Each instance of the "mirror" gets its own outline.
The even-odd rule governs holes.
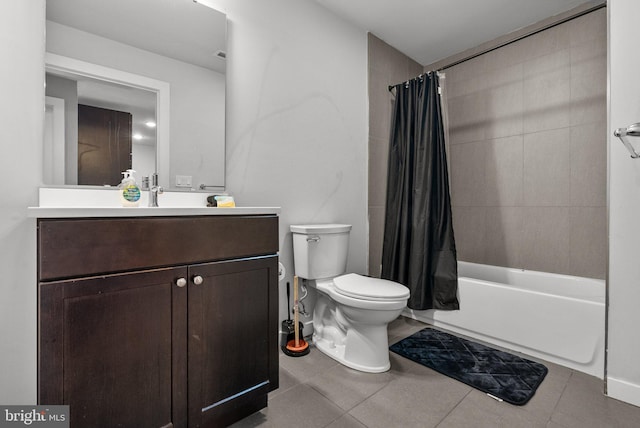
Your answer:
[[[47,0],[46,113],[44,152],[44,176],[46,185],[118,185],[123,168],[134,167],[138,181],[156,171],[164,189],[216,191],[224,188],[225,128],[226,19],[224,14],[190,0]],[[106,169],[106,176],[97,169]]]

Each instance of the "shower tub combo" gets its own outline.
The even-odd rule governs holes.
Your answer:
[[[604,376],[605,291],[605,282],[601,280],[462,262],[458,262],[458,292],[461,310],[455,311],[430,310],[420,311],[405,309],[404,315],[466,336],[568,367],[600,378]]]

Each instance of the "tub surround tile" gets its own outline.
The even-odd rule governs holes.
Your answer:
[[[606,275],[607,249],[607,236],[606,232],[607,228],[607,216],[606,207],[572,207],[570,210],[570,260],[569,273],[592,278],[604,279]]]
[[[606,54],[606,39],[597,39],[571,48],[571,58],[572,62],[571,73],[571,125],[603,121],[606,117],[607,75]]]
[[[444,71],[445,78],[441,81],[441,85],[443,82],[447,92],[447,100],[449,100],[485,92],[485,91],[491,84],[491,80],[488,73],[477,73],[465,79],[461,79],[457,78],[458,74],[452,69]]]
[[[566,25],[558,25],[519,41],[521,49],[525,52],[529,58],[536,58],[546,56],[568,48],[571,43],[571,28]]]
[[[521,207],[489,207],[486,212],[485,259],[485,263],[498,266],[523,266],[524,264],[522,253],[524,234],[524,213],[525,209]]]
[[[369,225],[370,229],[369,244],[369,275],[375,277],[379,277],[381,273],[382,252],[382,248],[384,236],[385,208],[384,206],[369,206]]]
[[[588,42],[593,41],[597,42],[603,39],[606,39],[607,33],[607,8],[603,8],[574,19],[568,22],[570,42],[571,45],[579,45]]]
[[[451,200],[452,206],[481,206],[485,204],[486,197],[485,166],[485,159],[487,148],[487,143],[483,141],[454,145],[450,146],[450,161],[452,173],[451,182]]]
[[[469,95],[474,95],[485,94],[493,89],[510,83],[514,83],[517,78],[518,68],[509,66],[503,70],[499,70],[491,66],[491,60],[486,58],[478,57],[451,68],[444,70],[445,79],[444,80],[447,90],[447,98],[451,99]]]
[[[486,91],[484,91],[487,98],[486,126],[485,139],[491,139],[515,135],[521,135],[523,130],[523,113],[524,109],[523,98],[523,74],[524,72],[522,63],[493,70],[482,77],[488,82]]]
[[[369,144],[369,148],[370,158],[369,163],[368,204],[370,207],[377,206],[385,207],[386,203],[387,175],[388,173],[388,139],[383,139],[375,137],[370,137]]]
[[[488,65],[487,68],[489,73],[523,63],[530,58],[529,53],[523,50],[524,40],[518,40],[500,48],[490,51],[483,55],[486,59]]]
[[[524,206],[558,206],[569,205],[570,197],[570,181],[571,177],[570,164],[571,157],[570,132],[568,128],[554,130],[524,135]]]
[[[465,207],[460,206],[452,208],[453,225],[456,243],[457,257],[459,261],[467,261],[477,263],[485,263],[486,245],[486,227],[485,229],[487,211],[486,207]]]
[[[491,71],[498,69],[512,66],[515,64],[520,64],[531,59],[530,53],[524,49],[524,40],[517,41],[483,55],[486,57]]]
[[[403,81],[414,77],[422,72],[422,67],[417,63],[405,55],[369,32],[368,37],[369,69],[374,69],[382,72],[387,85],[394,85]]]
[[[572,127],[570,137],[571,165],[570,163],[571,179],[571,206],[606,206],[606,193],[607,149],[606,122],[597,122]]]
[[[485,154],[485,189],[486,205],[495,207],[520,206],[523,204],[523,186],[524,144],[522,135],[503,138],[488,141]]]
[[[477,92],[454,98],[448,100],[449,123],[450,127],[449,131],[450,143],[452,145],[477,141],[481,141],[485,139],[485,129],[488,99],[484,91]]]
[[[569,50],[558,52],[534,59],[524,64],[524,102],[525,106],[523,132],[528,133],[570,126],[570,106],[571,86],[570,75],[571,67],[569,59]]]
[[[602,244],[606,239],[606,224],[602,220],[601,210],[579,210],[606,206],[607,147],[606,103],[607,11],[603,8],[446,69],[445,81],[449,124],[449,171],[455,235],[459,260],[591,277],[603,278],[606,267],[607,250]],[[409,69],[407,60],[379,39],[370,44],[370,85],[386,76],[394,75],[392,84],[414,76],[396,77]],[[381,204],[381,195],[375,193],[386,179],[375,176],[381,174],[380,146],[389,144],[382,139],[370,148],[370,205]],[[373,228],[383,228],[382,221],[370,222],[370,272],[377,272],[377,262],[381,253],[381,241]],[[380,117],[380,105],[372,108],[372,116]],[[378,104],[382,96],[375,95],[370,102]],[[371,128],[377,133],[380,126],[376,122]]]
[[[390,119],[392,112],[393,99],[385,84],[380,84],[375,86],[370,85],[369,90],[370,103],[369,116],[369,133],[370,137],[378,138],[384,140],[387,147],[390,133]],[[383,71],[376,69],[371,70],[373,80],[380,82],[388,82]]]
[[[521,80],[511,83],[500,84],[487,92],[487,110],[485,138],[489,139],[522,134],[524,117],[523,85]],[[521,73],[522,69],[519,67]]]
[[[445,70],[449,82],[456,83],[474,78],[481,74],[485,73],[490,70],[491,64],[488,57],[485,55],[481,55],[463,62],[453,67]]]
[[[524,262],[524,269],[556,273],[561,273],[569,271],[570,261],[570,207],[533,207],[525,211],[524,222],[527,226],[524,232],[523,249],[522,257]]]

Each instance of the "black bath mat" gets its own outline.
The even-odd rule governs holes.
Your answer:
[[[544,365],[501,351],[430,328],[426,328],[392,345],[389,350],[400,355],[437,371],[493,396],[515,405],[523,405],[529,401],[544,378],[548,371]]]

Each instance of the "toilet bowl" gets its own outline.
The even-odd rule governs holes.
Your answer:
[[[306,279],[310,287],[317,291],[317,299],[313,313],[313,342],[317,349],[344,365],[360,371],[375,373],[386,371],[390,368],[387,329],[387,324],[397,318],[405,307],[409,296],[408,288],[395,282],[353,274],[345,274],[350,225],[329,224],[325,225],[294,225],[290,227],[293,233],[295,273],[300,277]]]

